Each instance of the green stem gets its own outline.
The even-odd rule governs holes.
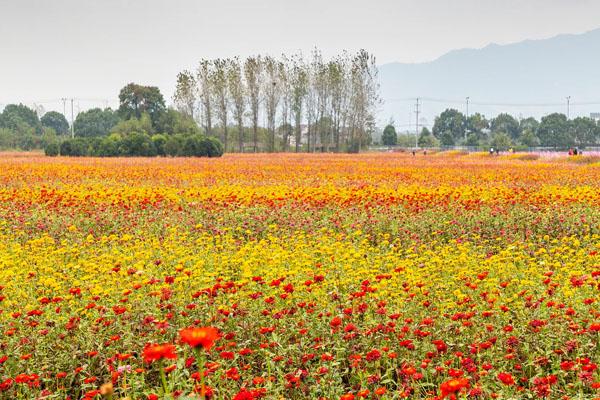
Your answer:
[[[201,400],[205,400],[205,390],[204,367],[205,362],[204,358],[204,355],[199,345],[198,347],[194,348],[196,355],[196,360],[198,368],[198,372],[200,376],[200,398]]]
[[[169,394],[169,391],[167,383],[166,376],[164,371],[163,364],[162,360],[161,359],[160,366],[160,375],[163,387],[163,389],[165,396]]]

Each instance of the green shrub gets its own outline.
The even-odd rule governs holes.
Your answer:
[[[223,145],[218,139],[213,137],[211,137],[204,139],[209,142],[208,147],[208,151],[206,155],[209,157],[220,157],[224,154],[224,149]]]
[[[86,139],[82,138],[76,138],[67,140],[61,143],[60,150],[60,154],[64,156],[76,156],[76,157],[89,155],[89,143]]]
[[[165,156],[166,155],[165,146],[167,141],[167,137],[164,135],[160,134],[156,134],[151,137],[153,143],[156,150],[157,155],[161,156]]]
[[[151,157],[159,155],[197,157],[221,157],[224,152],[223,146],[219,140],[212,137],[208,138],[200,134],[188,135],[177,135],[167,136],[159,134],[150,137],[147,133],[133,132],[121,138],[119,134],[112,134],[107,137],[79,137],[65,140],[59,145],[52,141],[56,147],[53,149],[48,146],[44,147],[51,152],[58,148],[58,154],[65,156],[96,156],[101,157],[132,156]]]
[[[183,143],[183,138],[179,135],[173,135],[168,138],[164,146],[165,154],[173,157],[177,156],[182,155]]]
[[[120,155],[119,150],[121,143],[120,137],[112,135],[102,139],[97,152],[97,155],[101,157],[115,157]]]
[[[134,132],[123,138],[119,148],[120,155],[127,156],[140,156],[151,157],[157,155],[156,149],[152,140],[149,135],[144,133]]]
[[[70,156],[71,154],[71,142],[70,140],[66,140],[62,142],[60,146],[60,155],[66,156]]]
[[[60,149],[59,145],[55,142],[52,142],[47,144],[44,150],[45,150],[45,155],[47,156],[54,157],[59,155]]]

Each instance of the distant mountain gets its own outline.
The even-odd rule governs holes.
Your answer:
[[[491,44],[481,49],[464,49],[452,51],[431,62],[415,64],[392,63],[379,66],[381,92],[385,102],[378,118],[385,122],[391,117],[403,128],[410,123],[414,126],[414,97],[422,98],[423,123],[432,124],[434,116],[450,106],[465,113],[466,97],[470,97],[469,113],[478,112],[490,117],[500,112],[508,112],[517,117],[533,115],[537,117],[553,112],[567,112],[566,96],[571,96],[571,116],[587,115],[591,112],[600,111],[600,29],[582,34],[575,35],[567,34],[543,40],[530,40],[508,45]],[[599,103],[582,105],[578,103]]]

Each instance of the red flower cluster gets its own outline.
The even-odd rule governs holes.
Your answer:
[[[444,382],[440,385],[441,397],[442,399],[448,397],[452,399],[456,399],[456,394],[463,389],[467,389],[469,386],[469,380],[465,378],[458,378],[456,379],[452,379]]]
[[[201,346],[206,350],[210,350],[214,343],[219,337],[219,333],[215,328],[211,327],[204,327],[200,328],[194,327],[182,329],[179,333],[181,342],[185,343],[194,348]]]
[[[509,373],[502,372],[498,374],[497,377],[503,384],[510,386],[510,385],[514,385],[515,383],[514,377]]]
[[[166,343],[168,344],[147,344],[143,351],[143,358],[146,363],[151,363],[163,359],[177,359],[176,348],[174,345]]]

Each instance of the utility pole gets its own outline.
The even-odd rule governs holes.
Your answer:
[[[464,138],[465,142],[467,138],[468,125],[469,113],[469,105],[470,97],[466,97],[466,124],[464,134]]]
[[[466,116],[468,119],[469,115],[469,105],[470,97],[466,97]]]
[[[418,97],[416,100],[416,111],[415,109],[416,116],[416,120],[415,139],[415,148],[418,148],[419,127],[419,116],[420,110],[419,108],[420,104],[420,100]]]
[[[570,102],[571,96],[567,96],[566,98],[567,102],[567,120],[571,119],[570,118]]]
[[[70,99],[71,103],[71,138],[74,138],[74,99],[72,98]]]
[[[63,117],[64,115],[66,119],[66,100],[68,99],[64,98],[61,98],[61,99],[63,106]]]

